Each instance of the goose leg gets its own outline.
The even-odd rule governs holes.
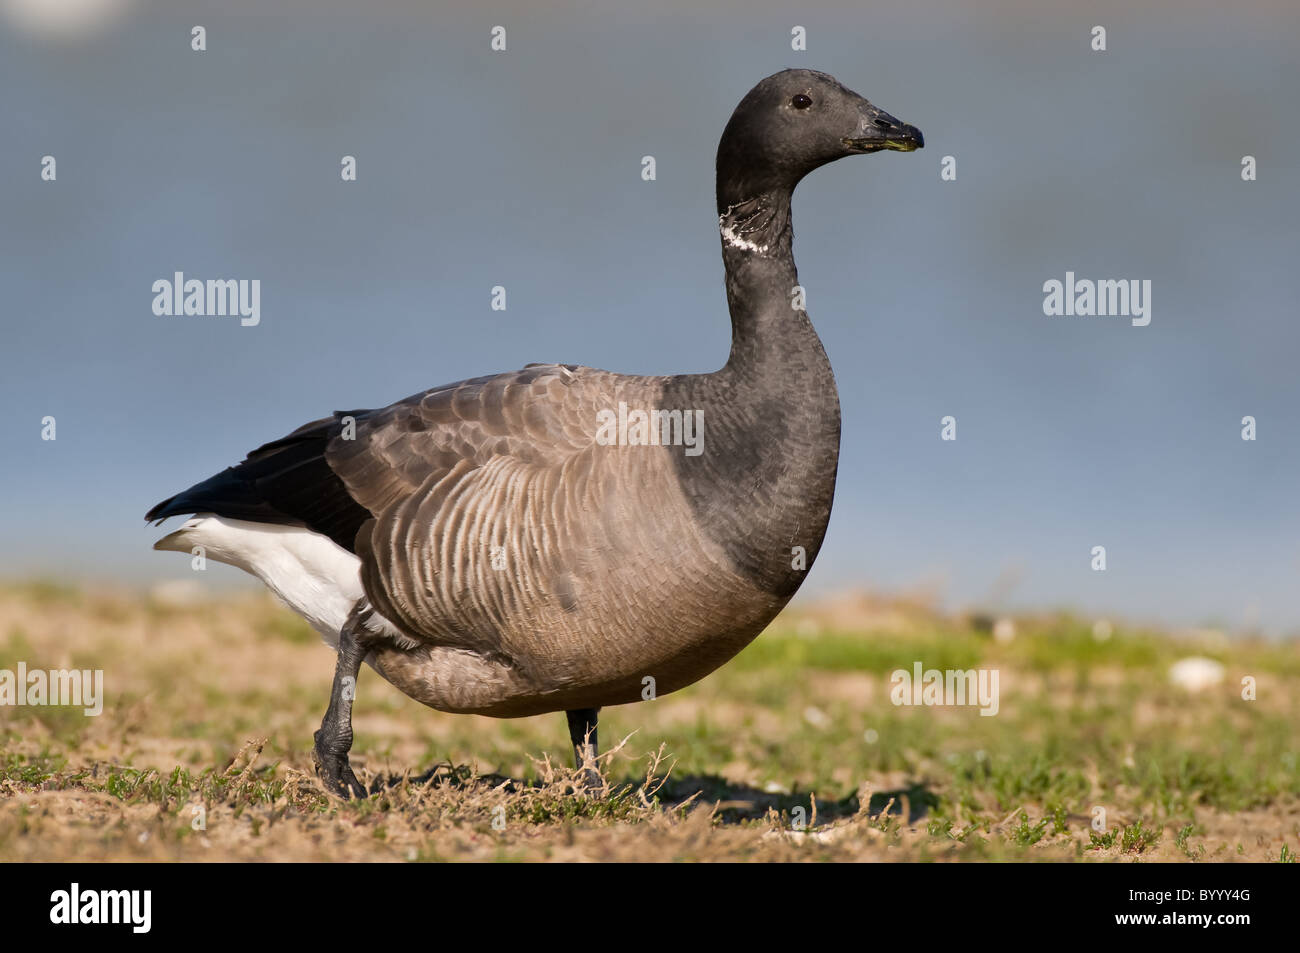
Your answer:
[[[340,632],[338,655],[329,704],[320,728],[315,734],[313,756],[318,777],[330,792],[344,799],[352,797],[363,798],[367,796],[366,790],[358,780],[350,766],[348,755],[353,739],[351,719],[352,707],[360,667],[368,649],[361,643],[357,613],[354,609]]]
[[[598,709],[594,708],[570,710],[566,712],[571,740],[574,747],[575,757],[575,765],[582,773],[582,786],[589,794],[602,790],[603,783],[598,767],[597,717]]]

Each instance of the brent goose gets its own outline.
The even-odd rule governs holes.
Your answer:
[[[596,760],[597,710],[689,686],[730,659],[767,625],[795,593],[816,557],[828,523],[837,470],[841,412],[831,366],[798,295],[790,224],[792,190],[807,172],[844,156],[921,148],[922,135],[821,72],[789,69],[762,80],[743,98],[725,127],[717,153],[716,192],[733,341],[727,365],[712,374],[636,377],[575,365],[541,364],[434,388],[380,409],[337,412],[254,450],[244,461],[154,506],[146,519],[195,514],[154,548],[205,554],[255,575],[338,649],[330,703],[315,741],[316,770],[330,791],[344,797],[367,794],[350,767],[352,689],[363,660],[408,696],[441,711],[515,717],[564,710],[585,786],[601,786]]]

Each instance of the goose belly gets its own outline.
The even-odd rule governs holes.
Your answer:
[[[719,565],[658,559],[643,565],[624,564],[624,571],[570,580],[572,602],[539,602],[501,618],[491,637],[498,648],[487,653],[453,645],[424,645],[411,651],[389,650],[377,653],[375,668],[407,695],[438,710],[512,717],[583,707],[599,707],[653,699],[698,681],[731,659],[767,626],[787,600],[761,591]]]

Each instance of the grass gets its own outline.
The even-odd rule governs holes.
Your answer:
[[[562,716],[504,721],[432,712],[401,696],[367,668],[358,685],[353,762],[372,796],[346,804],[325,796],[311,772],[310,743],[325,706],[333,659],[305,625],[263,597],[241,596],[181,608],[142,597],[28,583],[0,588],[0,668],[103,668],[106,696],[103,715],[89,719],[77,708],[0,707],[0,861],[69,859],[520,860],[834,860],[1293,861],[1300,844],[1300,743],[1294,731],[1300,694],[1300,652],[1295,643],[1198,643],[1157,631],[1116,629],[1100,642],[1086,621],[1065,615],[1018,619],[1012,642],[996,641],[982,628],[908,604],[864,601],[855,613],[819,607],[787,613],[732,663],[682,693],[602,712],[603,769],[610,790],[595,798],[576,793]],[[910,707],[891,704],[889,674],[919,661],[928,669],[997,669],[1001,688],[998,715],[986,718],[975,707]],[[1208,654],[1225,664],[1226,682],[1194,695],[1168,682],[1168,665],[1188,654]],[[1238,686],[1246,674],[1257,680],[1257,699],[1245,701]]]

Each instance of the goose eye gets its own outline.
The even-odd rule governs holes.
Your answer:
[[[811,98],[803,94],[797,94],[792,98],[791,103],[796,109],[808,109],[812,104]]]

